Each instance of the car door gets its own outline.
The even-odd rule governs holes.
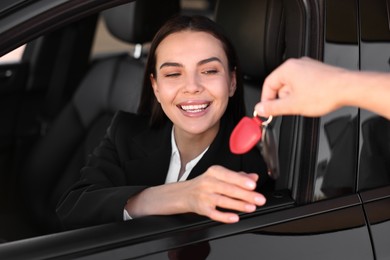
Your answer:
[[[359,169],[359,187],[369,223],[375,252],[376,259],[390,259],[390,249],[388,245],[388,236],[390,232],[390,121],[371,112],[362,109],[360,112],[360,126]],[[390,2],[377,0],[360,0],[360,21],[361,35],[360,39],[361,59],[361,70],[366,71],[372,71],[389,72],[390,42],[389,18]]]
[[[261,258],[270,259],[374,259],[369,231],[360,198],[356,191],[357,144],[358,136],[357,109],[346,109],[329,116],[317,119],[294,117],[289,132],[293,136],[288,143],[283,143],[283,149],[293,150],[293,155],[280,163],[289,165],[286,184],[283,188],[267,194],[267,205],[250,214],[243,214],[240,222],[232,225],[221,224],[193,216],[148,217],[124,223],[111,224],[43,236],[31,239],[7,243],[0,247],[0,255],[5,258],[38,259],[50,257],[104,259],[110,258],[121,259],[131,258],[150,259],[257,259]],[[340,7],[337,0],[324,2],[312,0],[305,10],[307,19],[320,19],[318,24],[306,23],[308,29],[312,25],[320,40],[316,44],[323,45],[323,58],[325,62],[332,63],[342,62],[351,67],[356,66],[359,56],[354,56],[357,43],[352,42],[348,52],[342,50],[346,43],[337,38],[333,39],[327,29],[322,32],[325,27],[335,29],[336,21],[344,21],[344,15],[336,14],[339,9],[352,17],[350,23],[356,27],[356,17],[357,7],[353,1],[345,1],[344,9]],[[308,1],[298,1],[303,5]],[[307,49],[306,56],[311,53]]]
[[[220,226],[217,234],[217,227],[207,229],[208,239],[201,236],[197,238],[203,241],[168,251],[142,257],[140,259],[184,259],[189,256],[198,259],[257,259],[262,257],[268,259],[376,259],[371,240],[370,233],[360,195],[357,191],[357,176],[359,140],[359,109],[346,107],[318,119],[298,121],[301,137],[305,140],[293,148],[302,156],[299,168],[295,168],[291,189],[286,193],[275,192],[266,197],[271,203],[278,198],[288,199],[290,203],[288,208],[276,207],[272,213],[267,213],[266,208],[258,211],[257,216],[251,215],[240,221],[239,227],[229,226]],[[353,70],[359,70],[359,54],[358,2],[354,0],[346,1],[329,0],[310,6],[312,11],[319,10],[318,14],[321,18],[320,26],[323,33],[322,52],[324,62]],[[182,242],[191,243],[192,232],[188,232]],[[234,230],[229,233],[222,233],[222,228]],[[310,18],[314,19],[315,13],[311,13]],[[282,164],[288,163],[282,160]]]

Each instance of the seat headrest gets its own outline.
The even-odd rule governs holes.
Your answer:
[[[285,50],[285,38],[283,0],[247,0],[237,5],[238,1],[220,0],[217,4],[215,14],[215,21],[222,26],[231,40],[236,49],[244,76],[252,80],[264,79],[277,65],[281,64]]]
[[[151,41],[155,34],[165,21],[169,19],[172,16],[180,12],[180,0],[138,0],[119,6],[110,9],[103,12],[103,17],[107,27],[111,34],[121,40],[133,44],[142,44]]]

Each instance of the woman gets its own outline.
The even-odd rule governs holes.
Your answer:
[[[142,96],[138,115],[122,112],[117,113],[103,141],[90,157],[87,164],[83,169],[80,181],[75,184],[61,201],[57,210],[65,226],[76,227],[124,220],[150,215],[166,215],[193,212],[224,223],[233,223],[239,220],[237,212],[253,212],[257,207],[265,204],[265,197],[256,191],[267,179],[265,163],[256,149],[240,157],[229,152],[228,142],[231,131],[244,114],[241,79],[234,49],[219,27],[212,21],[204,17],[191,17],[179,16],[168,21],[159,31],[152,42],[146,69]]]

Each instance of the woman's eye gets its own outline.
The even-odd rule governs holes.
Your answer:
[[[210,69],[212,70],[207,70],[203,71],[203,74],[210,75],[216,74],[218,71],[214,69]]]
[[[165,74],[165,77],[178,77],[182,74],[178,73],[169,73]]]

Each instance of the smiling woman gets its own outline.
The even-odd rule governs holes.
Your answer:
[[[21,62],[0,64],[0,259],[251,259],[390,259],[390,202],[388,137],[387,121],[370,112],[353,107],[346,107],[320,118],[292,116],[274,117],[264,136],[275,136],[275,143],[267,149],[279,163],[279,178],[275,180],[275,191],[268,192],[266,180],[261,175],[255,189],[266,196],[266,204],[249,213],[252,203],[247,197],[260,195],[250,187],[265,165],[256,149],[240,157],[230,154],[228,138],[237,120],[242,118],[241,94],[243,85],[247,116],[252,116],[254,106],[259,100],[264,79],[285,59],[306,56],[351,69],[387,70],[390,46],[386,0],[310,0],[250,0],[246,1],[184,0],[87,0],[5,0],[0,2],[0,30],[0,56],[26,43]],[[153,37],[166,19],[179,12],[186,15],[202,14],[220,24],[233,43],[240,59],[238,66],[230,47],[212,23],[176,23],[177,27],[165,28],[154,41],[154,50],[145,73],[146,54],[137,59],[130,53],[132,45],[142,44],[147,55]],[[100,16],[107,25],[108,33],[128,46],[123,49],[111,48],[97,54],[91,44],[100,42],[96,22]],[[209,216],[216,211],[239,214],[240,222],[232,224],[212,221]],[[217,102],[227,96],[226,110],[213,128],[210,120],[198,119],[216,112]],[[62,203],[58,208],[65,224],[74,227],[118,221],[114,223],[62,232],[55,209],[61,196]],[[171,87],[174,91],[172,102],[157,102],[152,80],[160,95]],[[206,136],[217,129],[216,135],[207,146],[202,142],[189,142],[190,138]],[[179,175],[186,151],[194,152],[184,170],[183,177]],[[137,113],[145,74],[142,115]],[[213,45],[203,53],[194,50],[202,43]],[[162,104],[175,114],[175,122],[165,115]],[[187,211],[199,214],[147,216]],[[184,58],[176,53],[168,59],[167,55],[180,50],[187,52]],[[236,81],[233,97],[228,95],[234,77]],[[123,221],[125,208],[129,216],[135,219]],[[247,204],[248,209],[230,210]],[[208,9],[212,2],[217,4],[215,10]],[[160,67],[163,63],[180,66]],[[119,110],[127,111],[118,113],[112,122],[112,116]],[[211,209],[206,214],[199,209]],[[184,41],[174,42],[182,36]],[[104,139],[110,121],[111,126]]]
[[[191,135],[195,135],[192,141],[199,145],[198,149],[204,150],[215,137],[218,131],[219,125],[219,121],[226,109],[229,97],[233,96],[236,87],[235,72],[229,71],[227,59],[219,40],[207,33],[190,31],[177,33],[167,36],[157,49],[156,53],[157,59],[156,67],[159,68],[151,78],[154,93],[164,112],[175,125],[175,135],[177,143],[181,143],[180,137],[183,131]],[[202,139],[204,144],[200,145]],[[194,153],[194,146],[192,146],[192,150]],[[183,150],[182,154],[186,154]]]
[[[229,150],[228,141],[232,128],[245,113],[243,108],[242,87],[236,56],[231,44],[217,24],[203,16],[177,16],[166,23],[156,35],[152,43],[145,73],[143,91],[138,115],[122,112],[117,113],[104,139],[89,159],[80,179],[70,190],[59,205],[58,212],[65,226],[70,228],[125,220],[151,215],[167,215],[193,212],[221,222],[230,223],[239,221],[238,212],[253,212],[257,206],[265,205],[265,197],[259,192],[268,180],[265,165],[256,147],[244,155],[234,155]]]

